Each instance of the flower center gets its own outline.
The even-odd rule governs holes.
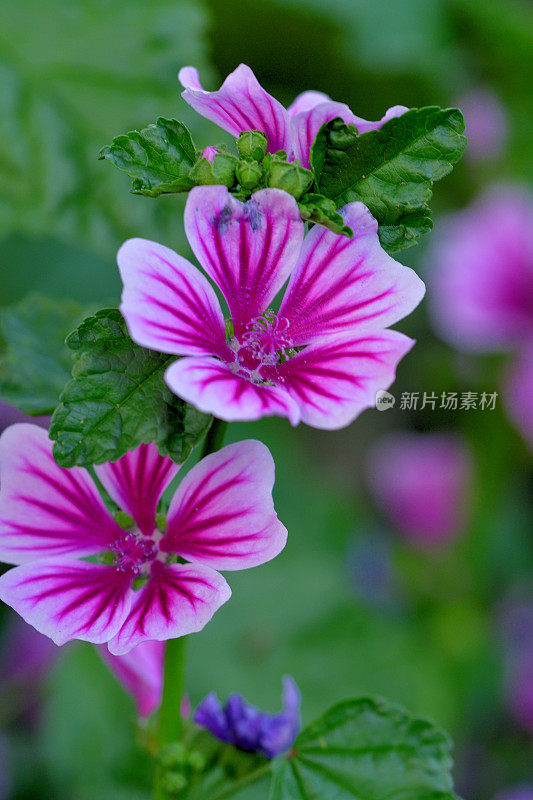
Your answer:
[[[112,550],[114,555],[113,560],[113,564],[119,571],[128,572],[134,575],[139,575],[142,569],[143,565],[154,560],[157,555],[157,547],[154,541],[135,532],[128,532],[114,543]]]
[[[287,351],[294,346],[288,333],[289,323],[285,317],[278,317],[275,313],[268,311],[265,314],[250,321],[240,341],[235,337],[229,342],[230,346],[235,353],[236,361],[229,366],[239,374],[243,375],[255,383],[263,383],[265,379],[261,372],[262,367],[277,365],[288,357]]]

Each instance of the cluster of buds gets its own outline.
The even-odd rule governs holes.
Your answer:
[[[191,177],[197,185],[210,185],[221,184],[229,188],[241,190],[235,194],[241,199],[247,199],[251,192],[264,188],[275,188],[284,190],[298,200],[311,188],[314,180],[313,173],[300,165],[299,160],[288,162],[286,153],[283,149],[272,154],[268,152],[268,142],[266,137],[261,131],[251,130],[241,134],[236,141],[238,157],[232,154],[213,147],[207,147],[192,169]]]

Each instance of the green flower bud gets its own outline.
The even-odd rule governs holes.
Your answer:
[[[261,165],[254,161],[245,160],[238,163],[236,172],[236,176],[242,188],[249,190],[252,190],[257,187],[263,176],[263,171]]]
[[[195,772],[201,772],[205,769],[207,762],[205,756],[199,751],[195,750],[195,751],[190,752],[187,759],[187,763],[191,770]]]
[[[249,159],[257,161],[262,161],[268,150],[268,144],[266,136],[262,132],[255,130],[242,132],[237,140],[237,147],[240,158]]]
[[[168,772],[161,778],[161,787],[166,797],[171,798],[177,798],[182,796],[182,791],[187,785],[187,780],[184,775],[176,772]]]
[[[172,742],[164,747],[158,754],[158,760],[162,767],[166,769],[174,769],[183,765],[184,765],[187,759],[187,752],[185,746],[179,742]]]
[[[235,170],[237,163],[236,157],[228,153],[219,153],[214,156],[212,164],[207,157],[200,158],[191,169],[190,176],[196,185],[224,185],[229,188],[233,185],[235,178]]]
[[[302,167],[298,163],[284,161],[272,158],[270,162],[268,182],[268,187],[282,189],[298,199],[311,187],[314,177],[312,172]]]

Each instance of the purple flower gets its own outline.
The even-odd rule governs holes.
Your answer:
[[[145,718],[158,708],[161,702],[163,683],[164,641],[145,641],[123,655],[112,655],[107,647],[101,645],[97,648],[104,661],[122,685],[134,698],[139,716]]]
[[[259,190],[247,203],[239,202],[222,185],[193,188],[185,208],[185,228],[190,245],[203,268],[220,289],[229,307],[231,321],[226,323],[217,295],[204,276],[185,259],[160,244],[140,239],[128,240],[119,251],[118,262],[124,286],[121,308],[133,340],[146,347],[183,356],[168,368],[165,378],[171,390],[188,402],[227,421],[252,420],[271,415],[288,417],[293,426],[301,421],[318,428],[337,429],[349,424],[364,409],[374,405],[376,390],[390,386],[398,362],[414,343],[401,333],[386,328],[411,312],[424,295],[424,285],[415,273],[389,257],[379,245],[376,222],[361,202],[346,205],[343,216],[356,234],[351,240],[316,225],[306,236],[295,199],[280,189]],[[271,303],[290,276],[289,283],[278,312],[271,310]]]
[[[466,133],[468,143],[464,157],[475,162],[496,158],[501,155],[508,136],[508,122],[506,113],[497,95],[489,88],[475,88],[462,95],[456,104],[462,110],[465,120]]]
[[[179,73],[179,79],[185,90],[181,96],[200,114],[235,136],[247,130],[259,130],[267,136],[270,152],[285,150],[289,160],[300,159],[302,165],[308,168],[310,148],[321,126],[326,122],[336,117],[342,118],[344,122],[355,124],[360,134],[377,128],[392,118],[403,114],[408,109],[403,106],[395,106],[389,109],[381,120],[372,123],[354,115],[346,104],[332,101],[326,94],[314,91],[307,91],[299,95],[287,110],[261,87],[253,72],[248,66],[241,64],[228,76],[219,91],[209,93],[202,88],[197,69],[189,66],[182,68]]]
[[[504,384],[503,396],[507,412],[509,417],[533,451],[533,337],[531,343],[523,349],[507,374]]]
[[[231,695],[223,707],[215,693],[210,693],[200,704],[194,713],[194,720],[198,725],[206,728],[217,738],[245,751],[258,752],[269,758],[273,758],[284,753],[291,748],[300,729],[300,693],[296,684],[290,676],[283,678],[283,711],[277,714],[265,713],[250,705],[238,694]]]
[[[200,461],[185,477],[171,500],[164,533],[156,524],[156,510],[160,497],[180,468],[168,458],[160,456],[154,444],[142,445],[115,462],[95,467],[95,473],[111,497],[135,522],[128,531],[119,526],[107,510],[88,472],[82,468],[62,469],[55,463],[46,430],[27,424],[18,424],[7,429],[0,439],[0,560],[19,565],[0,577],[0,598],[13,607],[26,621],[60,645],[73,638],[100,644],[107,642],[112,654],[123,654],[146,640],[165,640],[201,630],[232,592],[218,570],[244,569],[269,561],[284,548],[287,532],[275,514],[272,498],[275,465],[267,448],[253,439],[228,446]],[[103,564],[81,559],[105,553]]]
[[[444,338],[459,348],[481,352],[519,347],[533,338],[533,197],[519,187],[501,186],[492,188],[471,207],[453,216],[443,228],[434,251],[432,310],[437,328]]]
[[[390,435],[379,442],[370,453],[367,472],[369,486],[380,506],[407,539],[422,547],[435,547],[442,546],[463,529],[466,521],[466,500],[470,479],[470,460],[462,444],[453,437],[443,434],[400,433]]]
[[[494,800],[533,800],[533,786],[521,786],[506,790],[498,794]]]

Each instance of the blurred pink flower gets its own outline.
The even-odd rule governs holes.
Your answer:
[[[163,666],[165,643],[158,641],[148,641],[139,645],[124,655],[116,656],[112,655],[106,646],[98,645],[97,650],[109,668],[124,687],[134,698],[139,716],[144,717],[148,716],[160,706],[163,682]]]
[[[10,618],[2,631],[2,658],[0,662],[0,683],[12,681],[26,686],[30,689],[35,689],[37,685],[45,676],[58,654],[57,648],[50,639],[13,614]]]
[[[503,396],[508,415],[511,420],[529,445],[533,450],[533,338],[531,344],[525,348],[509,371],[505,382]]]
[[[511,667],[506,682],[506,694],[508,709],[518,724],[529,733],[533,735],[533,657],[521,659],[518,664]]]
[[[264,133],[268,139],[270,152],[285,150],[290,160],[298,158],[304,167],[308,167],[311,146],[322,124],[336,117],[340,117],[347,123],[354,123],[360,133],[378,128],[390,119],[406,112],[408,108],[399,105],[389,108],[380,121],[370,122],[354,115],[346,104],[333,101],[325,93],[314,91],[307,91],[297,96],[287,110],[262,88],[252,70],[241,63],[226,79],[218,91],[210,92],[203,89],[196,69],[188,65],[179,71],[179,80],[185,90],[182,94],[183,99],[200,114],[235,136],[247,130],[258,130]]]
[[[512,789],[505,790],[497,795],[493,800],[533,800],[533,785],[529,786],[516,787]]]
[[[488,159],[494,159],[501,155],[508,137],[508,121],[506,113],[497,95],[489,87],[478,87],[467,92],[460,97],[457,104],[463,113],[465,120],[466,128],[465,132],[468,142],[464,157],[476,162]]]
[[[505,185],[493,187],[470,207],[452,216],[442,227],[433,249],[430,306],[437,329],[444,339],[461,349],[481,352],[518,348],[533,338],[533,196],[521,187]]]
[[[424,548],[435,548],[443,545],[463,530],[466,522],[467,498],[471,476],[471,466],[469,456],[461,443],[450,435],[434,433],[394,433],[379,441],[370,452],[367,467],[367,479],[369,487],[378,505],[404,536],[414,544]]]

